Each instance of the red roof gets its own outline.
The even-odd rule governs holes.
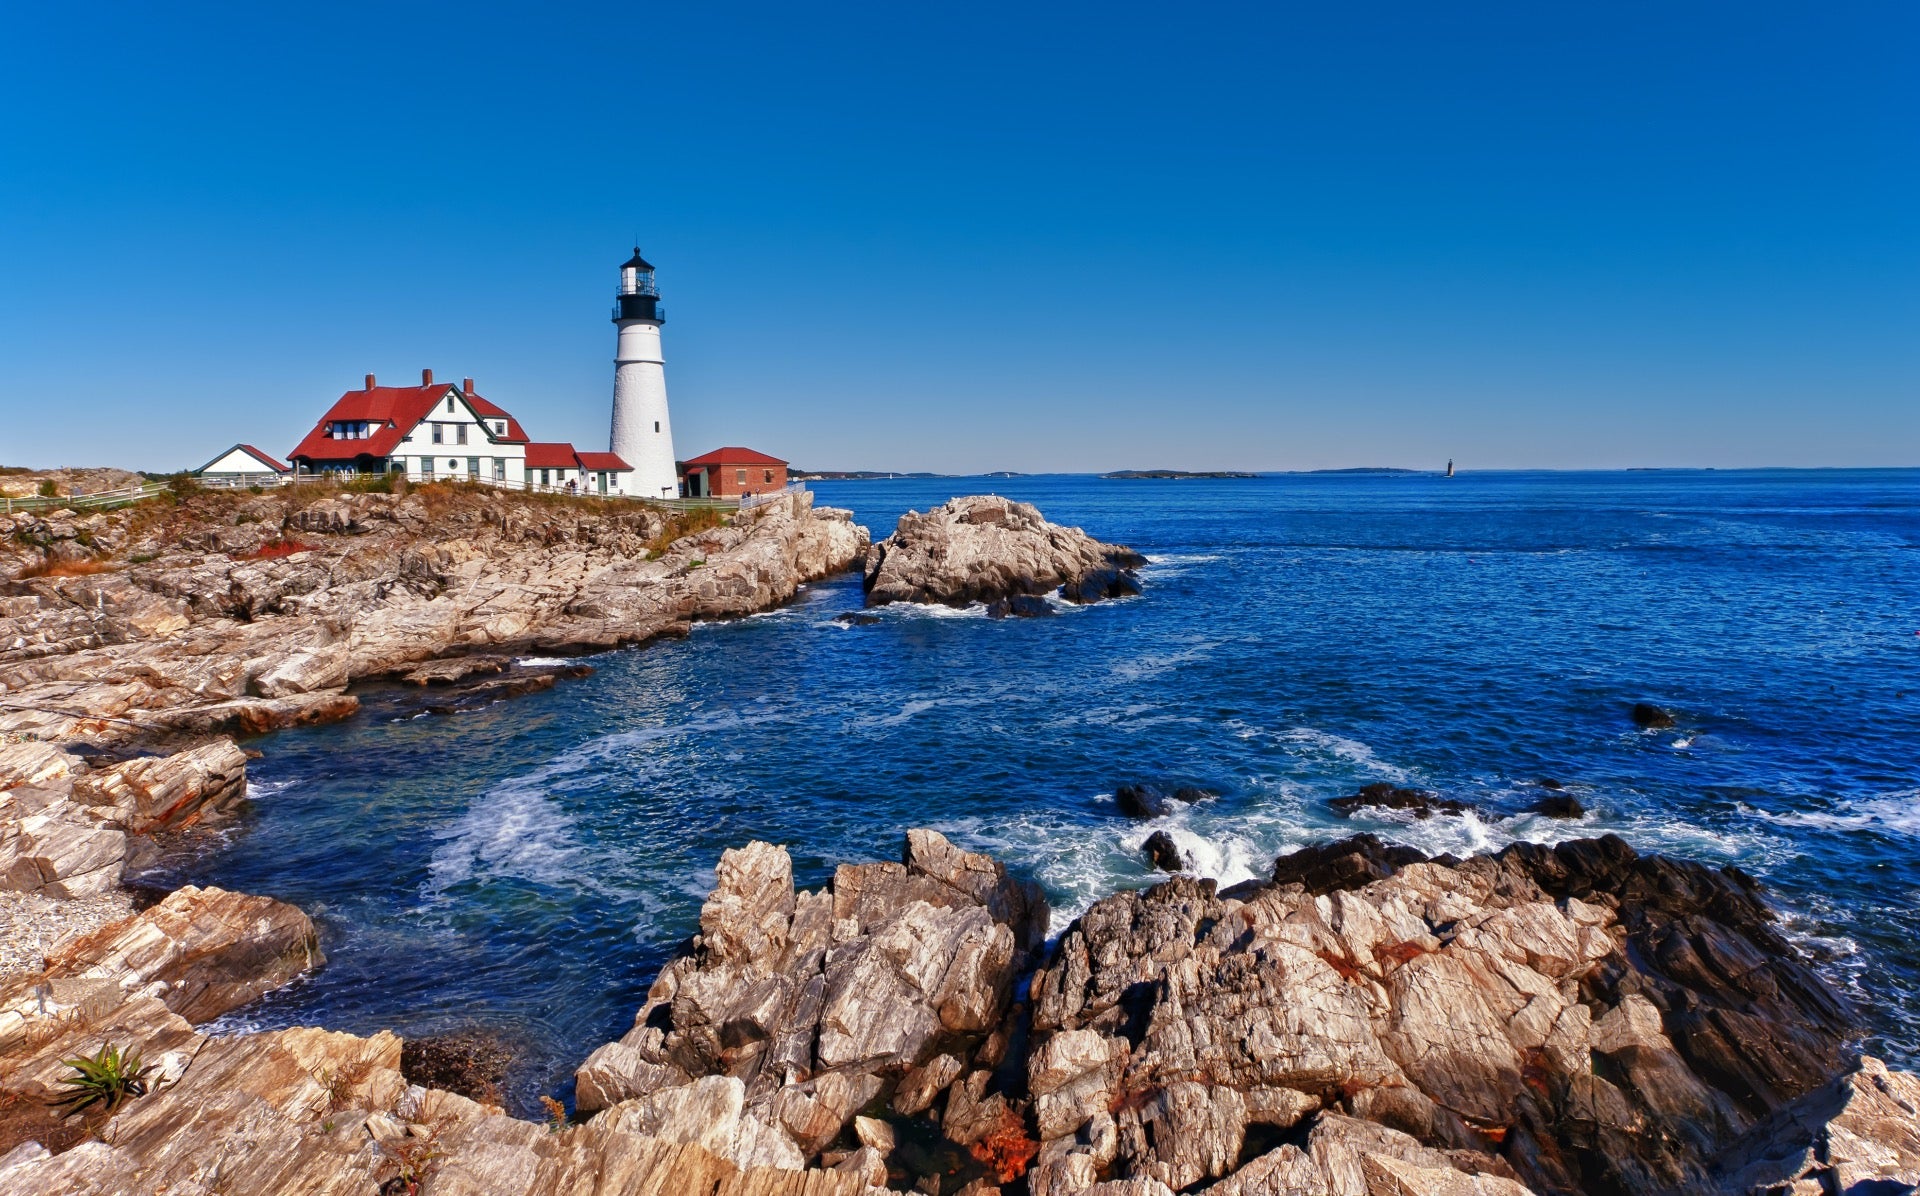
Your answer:
[[[570,443],[548,442],[536,442],[527,444],[526,466],[530,469],[548,468],[619,471],[627,471],[632,469],[622,458],[610,452],[579,452]]]
[[[543,442],[529,442],[526,447],[526,467],[531,468],[559,468],[566,469],[579,468],[574,447],[569,443]]]
[[[290,472],[290,466],[277,460],[256,447],[249,444],[240,444],[239,448],[255,458],[270,466],[277,472]]]
[[[289,456],[317,461],[349,461],[361,456],[383,457],[391,455],[402,439],[449,394],[464,397],[473,411],[484,418],[508,420],[506,436],[494,436],[497,441],[525,443],[526,435],[512,416],[477,395],[462,396],[458,386],[434,385],[407,387],[377,387],[346,392],[335,402]],[[370,423],[368,437],[356,440],[335,439],[327,435],[328,425],[336,421]]]
[[[766,465],[786,466],[787,461],[745,447],[723,447],[682,462],[683,466]]]
[[[509,424],[506,436],[495,436],[495,440],[511,443],[525,443],[528,439],[525,432],[510,414],[477,394],[466,395],[469,404],[477,414],[485,418],[496,419],[505,418]]]

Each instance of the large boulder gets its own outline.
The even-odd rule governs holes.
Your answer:
[[[1147,560],[1127,547],[1099,542],[1079,529],[1049,523],[1034,506],[995,496],[960,497],[927,512],[909,512],[901,517],[894,534],[867,551],[864,583],[868,607],[903,601],[963,607],[975,602],[990,603],[1057,590],[1070,601],[1087,602],[1141,592],[1132,572]],[[1027,613],[1009,604],[1005,613]]]
[[[1034,980],[1027,1083],[1040,1142],[1031,1191],[1084,1192],[1096,1175],[1239,1196],[1270,1192],[1651,1192],[1712,1190],[1714,1159],[1759,1120],[1843,1071],[1851,1022],[1845,1007],[1774,927],[1749,878],[1635,852],[1614,838],[1544,848],[1522,844],[1494,856],[1435,861],[1366,835],[1278,860],[1274,882],[1218,892],[1212,882],[1184,877],[1098,902],[1069,929]],[[1292,1142],[1253,1157],[1257,1143]]]
[[[786,849],[760,842],[724,853],[691,950],[662,971],[628,1035],[595,1051],[576,1073],[577,1103],[582,1110],[624,1109],[622,1125],[667,1124],[690,1097],[670,1096],[722,1076],[737,1082],[735,1089],[704,1089],[699,1101],[730,1106],[727,1092],[737,1090],[744,1109],[728,1123],[776,1128],[798,1155],[768,1146],[751,1126],[708,1144],[727,1155],[773,1166],[815,1157],[876,1100],[898,1092],[917,1112],[989,1054],[1012,1004],[1014,979],[1030,965],[1046,934],[1047,905],[1035,886],[1014,879],[992,859],[960,850],[934,831],[910,831],[901,862],[841,866],[825,889],[796,893]]]
[[[186,886],[133,917],[107,926],[62,947],[46,961],[46,980],[110,979],[123,990],[144,989],[155,992],[169,1009],[193,1023],[205,1022],[246,1004],[324,962],[313,923],[305,913],[286,902],[209,887]]]

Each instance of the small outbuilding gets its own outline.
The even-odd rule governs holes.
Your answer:
[[[266,485],[276,484],[290,472],[290,467],[251,445],[242,443],[233,446],[194,472],[195,476],[210,482],[243,485],[259,484]]]
[[[784,489],[788,483],[787,461],[745,447],[731,446],[718,449],[680,463],[679,469],[682,481],[682,492],[685,497],[739,497]]]
[[[577,493],[605,495],[629,495],[632,467],[615,453],[576,450],[570,442],[530,442],[526,447],[526,471],[529,488],[564,490],[571,484]]]

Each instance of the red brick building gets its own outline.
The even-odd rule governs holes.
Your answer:
[[[735,497],[778,490],[787,487],[787,461],[744,447],[724,447],[680,463],[682,493],[687,497]]]

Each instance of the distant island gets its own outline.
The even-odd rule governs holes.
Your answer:
[[[1234,471],[1128,470],[1121,470],[1098,475],[1104,479],[1249,479],[1257,477],[1254,473]]]

